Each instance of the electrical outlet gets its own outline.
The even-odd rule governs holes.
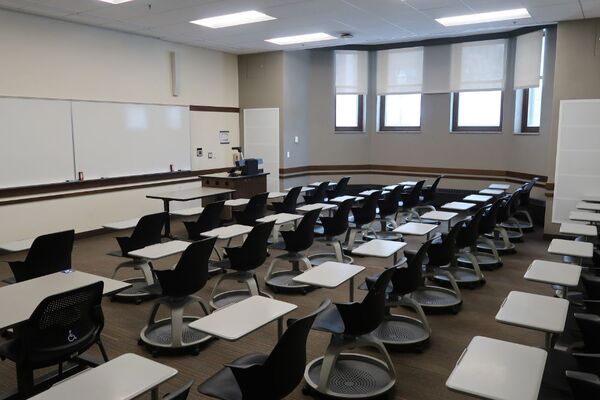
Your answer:
[[[294,143],[297,144],[299,143],[299,138],[300,137],[296,136],[294,138]]]
[[[289,158],[290,158],[290,154],[289,150],[286,154],[286,157]]]
[[[215,158],[213,152],[208,152],[208,158],[211,159]]]
[[[203,149],[201,148],[197,148],[196,151],[197,157],[202,157],[203,155]]]

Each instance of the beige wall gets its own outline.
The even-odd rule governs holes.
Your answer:
[[[558,131],[558,120],[560,101],[570,99],[595,99],[600,98],[600,47],[596,36],[600,30],[600,19],[588,19],[590,20],[571,21],[558,23],[557,31],[556,57],[552,115],[549,142],[547,149],[547,169],[550,182],[554,182],[556,147]],[[556,232],[558,227],[551,223],[552,207],[552,200],[550,197],[547,201],[546,214],[546,232]]]
[[[221,106],[238,107],[238,77],[237,56],[216,51],[176,44],[154,39],[71,23],[0,10],[0,51],[1,57],[0,96],[32,97],[168,104]],[[78,231],[97,229],[104,223],[137,216],[163,208],[159,201],[144,199],[147,193],[197,186],[197,184],[181,184],[175,182],[171,185],[147,189],[128,190],[11,206],[0,206],[0,217],[6,229],[0,230],[0,241],[20,239],[64,228],[74,228]],[[193,169],[231,166],[231,151],[218,144],[218,129],[230,129],[232,143],[239,143],[239,119],[238,114],[193,112],[191,116],[192,147],[204,147],[205,155],[202,159],[193,158]],[[172,97],[169,51],[177,52],[181,89],[179,97]],[[218,157],[209,161],[205,154],[212,150]]]

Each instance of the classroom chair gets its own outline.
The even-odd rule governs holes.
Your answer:
[[[477,241],[479,234],[479,225],[485,211],[485,208],[481,208],[467,220],[457,223],[460,227],[457,234],[455,255],[451,259],[449,263],[438,267],[432,278],[435,281],[441,284],[448,284],[447,272],[452,276],[459,287],[468,287],[472,288],[485,284],[485,278],[480,268],[476,258],[472,253],[476,248]],[[457,265],[457,259],[461,257],[467,258],[470,262],[468,267]]]
[[[121,253],[117,255],[123,257],[129,257],[127,253],[155,244],[160,243],[162,238],[162,232],[168,218],[169,218],[169,214],[165,212],[160,212],[143,216],[138,222],[130,237],[116,237]]]
[[[140,333],[140,344],[145,344],[155,356],[161,351],[174,350],[179,351],[186,350],[195,355],[199,354],[201,344],[211,339],[211,337],[199,331],[189,328],[189,324],[201,318],[184,313],[186,307],[197,302],[202,308],[206,316],[210,312],[203,299],[194,295],[204,287],[208,279],[208,260],[216,242],[217,238],[211,238],[191,243],[182,254],[176,266],[170,270],[155,270],[158,283],[146,289],[159,297],[151,311],[147,324]],[[161,305],[169,309],[170,317],[159,320],[155,320]]]
[[[317,393],[328,397],[339,398],[346,398],[351,395],[355,398],[369,398],[383,395],[394,387],[396,380],[394,365],[384,345],[372,332],[384,321],[386,290],[396,267],[386,270],[379,276],[362,302],[332,304],[316,318],[313,329],[331,334],[331,339],[324,356],[313,360],[306,366],[305,379],[307,386],[305,394]],[[383,360],[369,355],[347,352],[358,348],[369,348],[377,351]],[[362,379],[363,374],[373,378],[368,380]],[[353,374],[345,374],[346,370],[353,370]]]
[[[342,244],[340,237],[345,237],[349,227],[349,223],[348,219],[354,199],[348,199],[340,204],[332,217],[321,217],[321,226],[314,229],[317,236],[317,240],[326,245],[333,247],[335,253],[320,253],[307,256],[313,266],[317,266],[327,261],[336,261],[342,263],[353,263],[353,258],[343,253]]]
[[[422,244],[416,254],[408,256],[407,268],[396,268],[387,290],[385,314],[383,322],[373,331],[373,335],[383,342],[390,349],[408,349],[420,352],[424,349],[431,337],[431,329],[426,316],[421,306],[411,298],[410,294],[419,288],[423,280],[422,269],[428,249],[432,240],[428,240]],[[392,314],[392,308],[408,308],[417,315],[413,316]],[[365,283],[359,288],[364,289],[372,287],[375,283],[379,275],[367,277]]]
[[[377,239],[377,234],[371,225],[376,221],[378,200],[381,198],[381,191],[375,191],[368,196],[364,201],[363,205],[358,207],[352,207],[352,217],[347,235],[347,240],[346,251],[351,252],[357,239],[357,235],[360,235],[358,242],[366,239],[362,236],[368,233],[374,235]]]
[[[331,304],[330,300],[324,300],[317,310],[299,319],[287,319],[288,327],[269,355],[257,353],[247,354],[227,364],[197,388],[200,393],[210,397],[225,400],[266,399],[272,400],[286,398],[298,385],[302,379],[306,363],[306,344],[309,333],[316,317]]]
[[[436,177],[432,184],[423,187],[421,191],[422,199],[419,207],[425,207],[429,208],[434,211],[436,206],[437,206],[436,202],[437,188],[442,178],[444,178],[444,175],[439,175],[441,176]]]
[[[109,254],[129,259],[116,266],[111,278],[114,279],[120,270],[126,268],[130,268],[141,271],[143,276],[139,277],[124,279],[125,282],[131,283],[131,287],[111,296],[114,301],[132,301],[139,304],[145,299],[153,297],[153,294],[145,290],[148,285],[152,281],[149,277],[153,272],[152,263],[129,256],[129,252],[160,243],[162,239],[162,231],[170,214],[163,212],[144,216],[139,220],[130,237],[117,237],[116,239],[120,248],[120,252],[114,252]]]
[[[320,185],[311,192],[313,193],[308,193],[304,194],[304,202],[307,204],[324,203],[328,197],[326,192],[329,186],[329,182],[327,181],[319,184]]]
[[[455,257],[456,241],[459,232],[462,226],[460,222],[453,226],[449,233],[440,235],[434,238],[427,251],[428,259],[426,265],[424,277],[419,288],[411,293],[410,297],[414,300],[427,312],[450,312],[454,314],[458,313],[461,307],[462,301],[462,295],[458,286],[452,274],[440,267],[449,265]],[[445,275],[448,283],[451,287],[451,289],[438,286],[431,286],[426,284],[427,279],[433,280],[434,275]]]
[[[331,199],[344,195],[347,189],[348,184],[351,178],[352,177],[342,177],[338,182],[334,188],[326,190],[326,195],[328,199]]]
[[[59,377],[62,377],[62,364],[66,362],[74,362],[78,364],[90,364],[77,358],[95,344],[99,347],[104,361],[109,360],[101,340],[101,334],[104,324],[104,319],[101,305],[104,282],[98,282],[93,284],[47,297],[38,305],[27,322],[15,328],[15,338],[0,344],[0,359],[4,360],[8,358],[16,364],[19,392],[25,399],[34,393],[34,370],[58,365]]]
[[[539,177],[534,177],[528,182],[521,186],[520,200],[516,210],[513,216],[514,216],[517,222],[516,222],[521,229],[525,231],[529,231],[533,230],[534,226],[532,218],[528,210],[528,206],[530,205],[530,197],[531,191],[535,185],[540,179]],[[517,218],[517,216],[521,216],[523,218]]]
[[[381,228],[375,235],[368,233],[364,236],[371,240],[377,238],[387,240],[396,240],[400,238],[400,235],[391,231],[397,227],[396,220],[397,214],[399,210],[399,204],[403,187],[398,185],[385,196],[384,198],[377,201],[378,206],[377,211],[377,219],[379,219]]]
[[[284,240],[285,248],[285,253],[273,258],[265,278],[265,283],[275,292],[299,292],[304,294],[313,288],[309,285],[294,282],[292,279],[303,272],[300,268],[300,263],[304,264],[306,270],[312,268],[311,262],[303,252],[307,250],[313,245],[315,233],[314,228],[321,211],[319,208],[306,213],[294,231],[282,231],[281,234]],[[277,271],[274,270],[276,263],[280,261],[284,261],[289,262],[292,266],[291,270]]]
[[[255,269],[259,267],[264,263],[268,256],[267,246],[269,237],[276,221],[258,224],[250,231],[246,239],[242,245],[238,247],[226,247],[225,250],[230,264],[226,267],[229,271],[219,276],[211,294],[210,300],[210,304],[213,309],[218,309],[245,299],[255,295],[259,295],[272,298],[272,296],[261,291],[258,282],[255,272]],[[219,285],[225,280],[232,280],[245,284],[246,289],[232,290],[218,293]]]
[[[290,189],[282,202],[273,202],[272,205],[276,213],[281,213],[296,214],[297,202],[303,186],[298,186]]]
[[[266,211],[268,196],[268,192],[253,195],[243,210],[234,210],[233,215],[235,222],[242,225],[252,226],[256,225],[256,220],[261,218],[265,216]]]
[[[185,400],[187,399],[192,386],[193,386],[194,382],[195,381],[191,380],[180,388],[173,392],[167,394],[163,396],[162,400]]]
[[[565,374],[572,392],[574,400],[587,400],[600,398],[600,379],[598,375],[589,373],[566,370]]]
[[[207,231],[218,228],[221,224],[221,217],[224,207],[225,201],[220,201],[212,203],[206,205],[196,221],[183,221],[184,225],[187,231],[189,240],[199,240],[203,238],[201,234]]]
[[[472,256],[476,258],[477,262],[481,270],[492,270],[502,267],[502,261],[498,252],[494,241],[485,235],[493,233],[496,227],[497,216],[504,199],[497,199],[490,205],[483,207],[485,211],[479,223],[478,236],[476,244],[470,252]],[[472,260],[465,256],[458,256],[458,264],[468,266],[472,265]],[[485,245],[490,253],[479,251],[480,244]]]
[[[502,228],[506,229],[508,234],[509,240],[517,242],[522,240],[524,235],[521,225],[515,216],[519,213],[520,202],[523,189],[519,188],[512,193],[509,202],[508,213],[504,219],[499,224]]]
[[[419,221],[421,221],[421,218],[417,208],[420,204],[420,198],[422,189],[425,183],[425,179],[417,182],[415,186],[409,188],[401,194],[401,201],[399,205],[400,206],[398,216],[396,221],[398,225],[402,222],[407,221],[413,217],[414,217]]]
[[[48,234],[37,237],[33,242],[24,261],[9,261],[8,263],[14,277],[14,281],[21,282],[31,279],[47,275],[71,268],[71,259],[74,240],[74,230],[66,231]],[[7,283],[13,283],[12,281]]]
[[[502,227],[501,224],[510,218],[511,200],[513,195],[506,195],[500,199],[500,203],[496,217],[496,223],[492,231],[485,234],[485,237],[491,240],[498,254],[516,253],[516,246],[510,239],[508,230]],[[480,250],[487,252],[491,252],[491,244],[488,242],[480,242],[477,247]]]

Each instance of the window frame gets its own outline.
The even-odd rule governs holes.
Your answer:
[[[540,126],[528,126],[529,109],[530,93],[531,88],[527,88],[522,90],[522,97],[521,122],[521,126],[520,131],[524,133],[540,133]]]
[[[337,96],[347,94],[336,94],[334,104],[334,128],[335,132],[339,133],[348,132],[365,132],[364,119],[364,99],[365,95],[361,94],[355,94],[358,96],[358,100],[357,104],[358,110],[357,117],[358,115],[358,126],[354,127],[337,127]]]
[[[380,132],[420,132],[422,127],[422,111],[420,114],[419,122],[419,126],[391,126],[385,125],[385,111],[386,95],[379,95],[379,122],[378,127]],[[421,111],[422,109],[422,103],[423,97],[421,93]]]
[[[499,126],[467,126],[463,127],[458,125],[459,105],[459,97],[461,92],[452,92],[452,122],[451,126],[452,132],[471,132],[494,133],[503,133],[504,103],[504,91],[500,90],[501,94],[500,103],[500,121]],[[491,91],[496,91],[494,90],[488,90]],[[480,92],[484,92],[484,90]]]

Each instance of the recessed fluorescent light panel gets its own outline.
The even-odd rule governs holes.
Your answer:
[[[524,8],[514,9],[499,11],[474,14],[441,18],[436,19],[437,22],[447,27],[453,26],[475,24],[482,23],[494,22],[527,18],[531,18],[528,10]]]
[[[275,20],[276,18],[254,10],[218,16],[191,21],[191,23],[211,28],[222,28],[253,23],[262,22],[264,21]]]
[[[100,0],[100,1],[113,4],[119,4],[129,2],[134,0]]]
[[[326,33],[321,32],[319,33],[315,33],[284,37],[274,38],[266,40],[264,41],[280,45],[287,45],[303,43],[332,40],[337,38]]]

